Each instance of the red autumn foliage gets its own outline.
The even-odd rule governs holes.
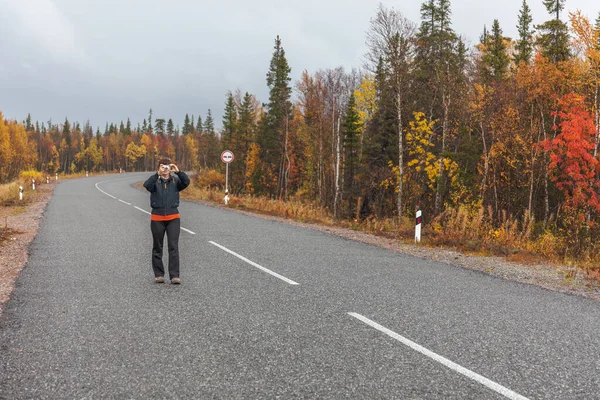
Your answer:
[[[571,93],[562,97],[559,102],[560,111],[555,113],[561,122],[554,129],[559,131],[555,138],[542,143],[544,150],[550,153],[549,170],[557,188],[562,191],[567,203],[575,208],[587,205],[600,212],[600,183],[598,177],[600,170],[600,162],[594,157],[595,139],[597,134],[593,118],[590,112],[586,110],[584,103],[584,97],[576,94]]]

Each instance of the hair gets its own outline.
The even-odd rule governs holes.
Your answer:
[[[172,162],[173,161],[169,158],[166,157],[159,159],[157,167],[160,167],[161,163],[163,165],[170,165]]]

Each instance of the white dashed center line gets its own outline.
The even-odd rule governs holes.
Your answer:
[[[220,248],[228,253],[233,255],[238,258],[255,267],[273,276],[286,282],[291,285],[299,285],[298,283],[285,277],[270,270],[244,257],[228,249],[227,248],[212,241],[208,241],[213,245]]]

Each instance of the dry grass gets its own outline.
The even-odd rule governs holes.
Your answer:
[[[19,197],[19,183],[15,182],[8,183],[0,185],[0,204],[4,206],[8,206],[13,204],[18,201]]]
[[[327,210],[312,203],[308,203],[292,199],[285,202],[264,197],[246,196],[241,197],[237,196],[231,196],[227,207],[246,210],[268,215],[277,216],[294,220],[300,222],[305,222],[318,223],[326,225],[334,225],[334,219]],[[183,198],[203,200],[223,204],[224,193],[220,191],[211,190],[194,185],[190,185],[186,191],[181,194]]]

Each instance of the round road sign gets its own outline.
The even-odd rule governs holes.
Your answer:
[[[226,150],[222,152],[221,156],[221,160],[225,163],[231,163],[234,159],[234,155],[230,150]]]

